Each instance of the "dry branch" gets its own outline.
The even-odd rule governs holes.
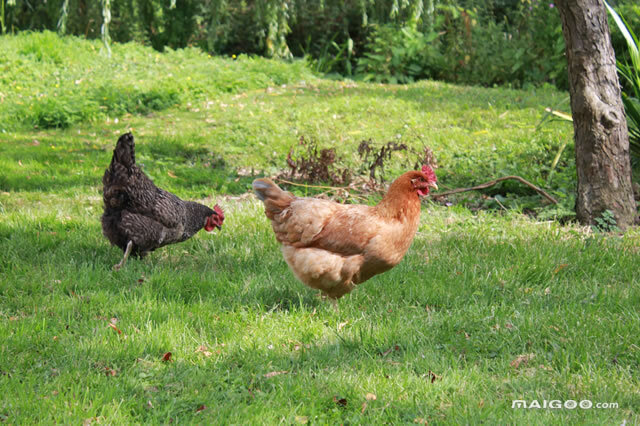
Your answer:
[[[541,195],[548,199],[552,204],[558,204],[557,200],[545,191],[533,184],[529,182],[521,177],[517,176],[505,176],[473,187],[465,188],[459,188],[452,190],[435,194],[432,194],[432,198],[438,198],[453,194],[475,190],[484,189],[495,185],[500,182],[511,179],[516,180],[531,188]]]

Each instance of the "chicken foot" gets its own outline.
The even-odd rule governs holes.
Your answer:
[[[131,252],[132,248],[133,242],[130,240],[127,245],[124,255],[123,259],[117,264],[113,266],[113,269],[117,271],[118,270],[124,265]]]
[[[331,302],[333,308],[335,312],[339,313],[339,307],[337,301],[337,299],[331,297],[324,293],[325,292],[320,291],[318,295],[322,301],[326,303],[327,301]]]

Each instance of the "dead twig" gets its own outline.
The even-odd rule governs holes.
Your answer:
[[[359,191],[354,188],[350,187],[339,187],[308,184],[298,183],[276,177],[274,180],[280,183],[288,184],[289,185],[307,188],[326,189],[327,191],[317,195],[327,194],[327,192],[341,193],[347,197],[351,197],[357,200],[366,200],[366,197],[363,196],[363,191]],[[359,192],[358,195],[351,192]]]
[[[558,204],[557,200],[545,191],[535,185],[531,183],[519,176],[505,176],[473,187],[467,188],[460,188],[435,194],[431,194],[432,198],[438,198],[453,194],[475,190],[484,189],[495,185],[500,182],[511,179],[516,180],[531,188],[541,195],[548,199],[552,204]]]

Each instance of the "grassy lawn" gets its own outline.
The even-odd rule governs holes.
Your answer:
[[[112,61],[99,55],[99,44],[44,34],[1,39],[0,58],[4,59],[0,102],[0,342],[0,421],[12,424],[97,422],[104,423],[356,423],[629,424],[640,423],[640,315],[640,231],[634,228],[622,237],[542,219],[555,213],[538,197],[514,186],[501,192],[509,210],[477,211],[461,206],[486,206],[491,200],[474,193],[455,199],[449,207],[426,201],[414,243],[400,266],[365,283],[340,301],[338,311],[296,280],[286,266],[260,204],[247,192],[254,175],[271,175],[286,168],[286,154],[302,135],[337,150],[341,165],[358,170],[357,146],[361,140],[401,141],[415,147],[429,145],[437,158],[440,189],[480,183],[505,174],[517,174],[548,189],[568,207],[572,201],[573,152],[568,146],[552,174],[549,167],[560,146],[572,137],[566,122],[552,122],[539,126],[545,106],[560,106],[567,95],[550,89],[523,91],[461,87],[433,82],[396,86],[322,80],[310,75],[301,64],[286,65],[258,59],[222,60],[188,51],[159,54],[135,45],[115,46]],[[119,134],[131,129],[137,139],[137,159],[157,184],[183,197],[222,205],[227,218],[221,233],[201,234],[184,243],[160,249],[142,261],[133,259],[118,273],[111,270],[122,254],[100,234],[101,178]],[[512,400],[589,400],[595,403],[618,403],[618,409],[512,409]],[[386,171],[390,179],[401,171],[406,157],[393,156]],[[520,213],[527,205],[537,209],[538,220]],[[51,116],[58,117],[64,128],[46,128]],[[157,100],[156,109],[140,109]]]

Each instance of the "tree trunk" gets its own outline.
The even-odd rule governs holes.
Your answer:
[[[615,57],[611,42],[605,7],[601,0],[557,0],[556,4],[561,16],[567,55],[572,115],[574,124],[577,177],[577,190],[576,211],[578,220],[584,224],[593,224],[595,219],[600,217],[604,211],[609,210],[614,214],[618,227],[624,229],[635,221],[637,214],[632,190],[628,132],[617,74]]]

